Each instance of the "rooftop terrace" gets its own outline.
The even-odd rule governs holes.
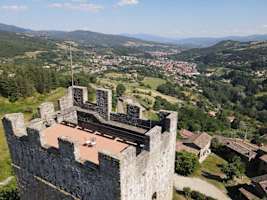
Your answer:
[[[20,138],[23,137],[28,138],[30,142],[35,141],[39,144],[48,149],[59,149],[64,155],[64,142],[70,144],[76,160],[82,163],[89,161],[97,165],[101,163],[99,156],[102,152],[118,156],[128,147],[133,145],[136,149],[138,154],[143,151],[149,151],[154,148],[153,141],[158,132],[169,132],[176,127],[176,113],[161,111],[158,114],[161,120],[157,121],[153,121],[141,118],[141,112],[139,106],[127,104],[128,108],[126,113],[119,113],[111,112],[112,105],[111,98],[111,91],[104,89],[98,89],[96,93],[97,101],[95,105],[87,101],[87,88],[76,86],[68,88],[68,93],[59,100],[59,111],[55,111],[53,102],[45,102],[38,107],[38,111],[40,118],[31,121],[28,127],[25,126],[23,115],[21,113],[6,115],[5,120],[12,128],[13,133]],[[34,137],[32,132],[37,132]]]
[[[66,125],[60,124],[55,125],[45,129],[42,134],[44,140],[47,146],[58,148],[59,147],[58,142],[58,138],[66,137],[72,141],[77,146],[79,151],[78,155],[80,160],[83,161],[87,160],[92,162],[99,165],[98,154],[99,151],[107,151],[115,155],[119,154],[122,151],[130,145],[117,138],[112,137],[107,134],[109,133],[100,133],[95,131],[87,130],[83,130],[78,127],[71,127]],[[94,145],[89,144],[92,140],[96,141]]]

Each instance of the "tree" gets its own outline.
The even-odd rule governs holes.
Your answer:
[[[178,96],[180,92],[180,90],[176,87],[177,86],[169,82],[161,85],[160,84],[157,88],[157,92],[158,91],[164,94],[172,96]]]
[[[234,129],[239,129],[240,127],[240,119],[236,118],[236,120],[235,118],[231,124],[231,127]]]
[[[243,162],[242,164],[241,158],[237,156],[236,156],[234,157],[233,157],[229,163],[222,165],[222,172],[224,172],[228,180],[232,180],[234,177],[238,177],[242,176],[245,172],[245,166]]]
[[[189,187],[184,187],[183,190],[184,196],[187,198],[191,198],[191,188]]]
[[[116,88],[116,92],[118,97],[122,96],[124,94],[126,90],[125,86],[122,84],[118,84]]]
[[[175,169],[176,173],[187,176],[192,174],[197,170],[199,166],[199,162],[197,156],[194,154],[187,152],[183,151],[181,152],[177,152],[176,154]]]
[[[221,145],[218,139],[219,138],[213,138],[211,141],[211,149],[217,150],[217,149],[221,147]]]
[[[17,200],[21,199],[19,197],[18,190],[16,188],[12,187],[8,187],[8,188],[1,189],[0,192],[0,200]]]
[[[192,191],[191,194],[191,198],[195,200],[206,200],[206,196],[203,194],[197,191]]]

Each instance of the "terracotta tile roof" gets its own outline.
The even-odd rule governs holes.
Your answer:
[[[185,138],[189,138],[195,135],[194,133],[185,129],[180,130],[179,132],[181,136],[181,137],[185,139]]]
[[[267,146],[262,146],[260,149],[265,152],[267,153]]]
[[[198,155],[199,151],[196,149],[191,147],[184,144],[182,143],[184,142],[178,141],[176,144],[176,150],[177,152],[184,151],[185,151]]]
[[[98,152],[102,150],[104,150],[116,155],[126,148],[129,144],[124,143],[115,138],[115,139],[99,135],[99,133],[95,133],[81,130],[80,129],[67,126],[61,124],[57,124],[53,126],[48,128],[47,128],[42,132],[42,136],[45,142],[45,145],[53,147],[58,148],[58,138],[61,137],[65,137],[69,139],[73,142],[77,144],[78,144],[79,150],[79,158],[82,162],[83,161],[87,160],[99,165],[98,156]],[[86,142],[92,139],[93,138],[95,138],[97,144],[92,147],[86,146],[85,145]],[[109,134],[107,133],[102,133],[105,134]]]
[[[240,192],[241,193],[249,200],[254,200],[259,199],[258,196],[257,196],[251,191],[244,187],[242,187],[238,189]]]
[[[252,181],[258,184],[267,195],[267,174],[264,175],[252,178]]]
[[[267,162],[267,154],[266,154],[262,156],[261,155],[260,159],[265,162]]]
[[[208,145],[212,138],[210,135],[204,132],[204,133],[197,134],[197,135],[192,138],[192,143],[194,144],[201,149],[206,147]]]
[[[248,158],[249,159],[255,158],[257,154],[259,147],[255,145],[241,139],[237,139],[230,138],[225,140],[225,145],[229,148],[238,153]]]

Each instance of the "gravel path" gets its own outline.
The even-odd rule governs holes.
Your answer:
[[[213,185],[205,181],[198,178],[186,177],[175,174],[174,177],[174,186],[176,189],[181,191],[184,187],[188,187],[192,189],[190,190],[194,190],[202,193],[208,196],[221,200],[230,200],[230,198],[222,191]]]
[[[0,186],[5,186],[9,184],[12,180],[14,177],[12,176],[9,177],[4,180],[5,181],[0,182]]]

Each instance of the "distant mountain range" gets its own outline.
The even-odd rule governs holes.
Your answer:
[[[171,38],[158,36],[154,35],[144,34],[121,34],[130,37],[144,40],[148,41],[152,41],[159,42],[175,44],[181,46],[185,46],[194,48],[197,47],[207,47],[212,46],[222,41],[225,41],[230,40],[242,42],[259,41],[266,41],[267,39],[267,34],[263,35],[257,35],[241,36],[237,36],[217,37],[202,37],[182,38]]]
[[[14,32],[19,33],[23,33],[32,31],[30,29],[26,29],[11,25],[4,24],[0,23],[0,31]]]
[[[121,35],[133,38],[135,38],[147,41],[151,41],[165,43],[178,43],[176,42],[180,39],[170,38],[155,35],[145,34],[132,34],[125,33],[121,34]]]
[[[3,24],[0,23],[0,31],[3,31],[17,33],[21,33],[29,35],[41,37],[45,38],[65,41],[66,40],[71,40],[84,45],[93,46],[102,46],[106,47],[125,46],[132,47],[139,46],[161,46],[165,44],[160,44],[156,42],[144,41],[140,39],[133,38],[120,35],[116,35],[106,34],[89,31],[78,30],[74,31],[36,31],[15,26]]]
[[[169,46],[175,47],[198,48],[209,47],[214,45],[222,41],[230,40],[242,42],[257,41],[263,41],[267,40],[267,35],[234,36],[222,37],[214,38],[216,37],[182,38],[173,38],[163,37],[155,35],[145,34],[127,34],[127,33],[119,35],[106,34],[89,31],[80,30],[72,31],[36,31],[15,26],[11,25],[1,24],[0,22],[0,31],[4,31],[18,33],[22,33],[35,36],[58,40],[71,40],[80,43],[84,45],[93,46],[115,47],[117,46],[138,47],[142,46],[147,48],[150,47],[161,47],[165,48]]]

